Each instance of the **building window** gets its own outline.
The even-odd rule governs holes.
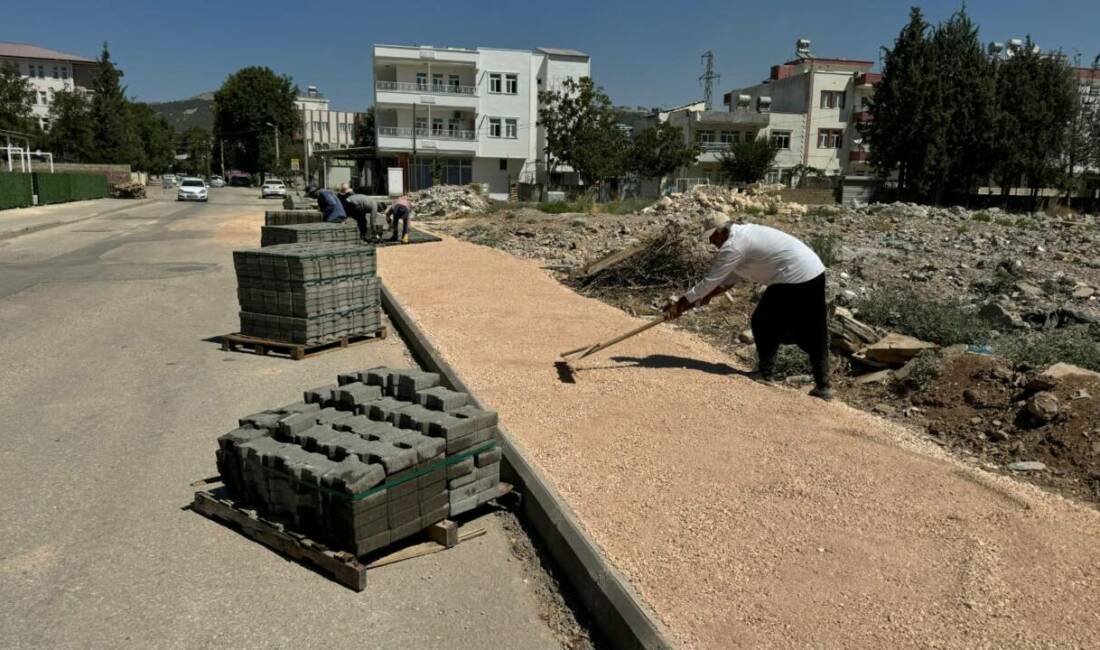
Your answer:
[[[489,73],[489,93],[502,93],[502,75],[499,73]]]
[[[452,92],[458,92],[460,85],[460,79],[459,75],[452,75],[454,74],[448,76],[448,84]]]
[[[514,95],[518,93],[518,74],[507,74],[505,77],[505,93]]]
[[[697,130],[695,133],[696,142],[704,144],[709,143],[713,143],[715,140],[715,132],[712,130]]]
[[[58,66],[52,66],[52,75],[54,79],[59,79],[60,75]]]
[[[38,77],[42,79],[46,78],[45,72],[45,68],[42,64],[37,66]]]
[[[433,92],[439,92],[443,90],[444,84],[444,75],[441,73],[432,73],[432,88]]]
[[[719,142],[726,144],[733,144],[738,142],[739,132],[735,131],[721,131],[719,135]]]
[[[61,70],[61,78],[64,79],[68,79],[68,68],[62,65]]]
[[[46,91],[39,91],[39,103],[43,105],[48,105],[47,95]]]
[[[447,128],[448,136],[453,137],[457,137],[459,128],[459,118],[449,118]]]
[[[502,171],[507,171],[508,166],[508,162],[506,158],[503,158],[499,159],[499,170]]]
[[[518,137],[518,125],[516,119],[505,119],[505,137],[508,138],[514,139]]]
[[[443,130],[444,122],[443,118],[432,118],[432,136],[439,136],[443,134]]]
[[[417,89],[419,91],[425,91],[427,88],[427,72],[417,72],[415,76]]]
[[[771,170],[766,173],[765,178],[765,183],[773,185],[779,183],[781,179],[781,175],[780,171],[776,170]]]
[[[771,141],[779,150],[789,150],[791,143],[791,131],[771,131]]]
[[[817,147],[821,149],[841,149],[843,142],[843,131],[836,129],[819,129],[818,134],[818,140]]]
[[[501,118],[489,118],[489,137],[497,138],[501,137]]]
[[[843,109],[845,106],[845,91],[821,91],[820,108],[837,109]]]
[[[428,131],[428,122],[426,117],[417,117],[415,121],[415,129],[417,135],[426,135]]]

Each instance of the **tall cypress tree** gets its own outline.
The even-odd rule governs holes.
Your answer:
[[[94,92],[91,103],[91,113],[94,126],[94,142],[99,162],[122,164],[134,164],[140,157],[124,87],[119,83],[123,74],[111,60],[106,41],[98,61],[99,67],[98,74],[93,84]]]

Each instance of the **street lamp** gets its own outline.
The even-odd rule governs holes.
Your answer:
[[[272,127],[274,131],[275,135],[275,141],[276,165],[279,165],[280,160],[279,145],[279,130],[277,125],[270,122],[265,122],[266,126]]]

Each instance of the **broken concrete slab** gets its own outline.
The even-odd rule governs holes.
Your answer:
[[[895,333],[890,333],[875,343],[861,349],[860,354],[870,360],[881,363],[902,365],[924,351],[937,349],[939,346],[933,343],[922,341],[916,338]]]

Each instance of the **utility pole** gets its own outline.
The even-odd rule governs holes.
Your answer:
[[[220,138],[220,158],[221,174],[225,182],[228,183],[228,179],[225,167],[224,154],[224,138]]]
[[[275,139],[275,168],[277,172],[279,171],[281,162],[280,154],[279,149],[279,130],[277,125],[268,121],[265,125],[272,127],[274,131]]]
[[[304,181],[307,188],[310,184],[309,164],[310,154],[310,136],[309,125],[307,122],[307,114],[304,107],[302,110],[303,148],[303,159]]]
[[[713,86],[720,79],[720,75],[714,72],[713,64],[714,60],[714,56],[712,51],[708,50],[701,56],[702,60],[706,65],[704,74],[699,77],[704,86],[704,101],[706,110],[712,110]]]
[[[416,191],[416,187],[414,182],[416,169],[417,141],[416,112],[416,105],[415,101],[412,105],[413,112],[412,143],[412,164],[410,167],[410,172],[409,187],[410,191]]]

